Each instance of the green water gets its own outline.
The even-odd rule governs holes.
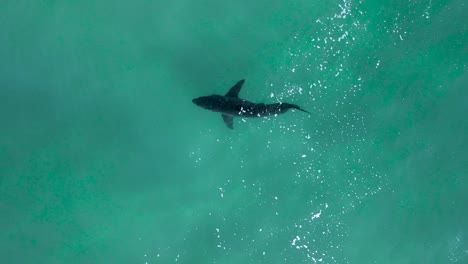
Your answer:
[[[0,263],[234,263],[402,263],[468,263],[468,143],[467,133],[468,93],[468,4],[462,0],[382,1],[375,0],[289,1],[190,1],[186,0],[160,1],[0,1]],[[239,96],[257,102],[295,102],[313,115],[293,111],[271,119],[236,119],[232,131],[223,124],[221,116],[193,105],[192,98],[215,93],[224,94],[236,81],[247,79]]]

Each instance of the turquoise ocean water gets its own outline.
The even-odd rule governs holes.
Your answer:
[[[468,2],[461,0],[382,1],[378,0],[217,1],[211,0],[135,1],[22,1],[0,0],[0,263],[186,263],[190,264],[285,263],[393,263],[468,263],[468,120]],[[257,102],[287,102],[297,104],[313,114],[291,111],[275,118],[235,120],[233,131],[224,126],[220,115],[195,106],[190,100],[201,95],[223,94],[240,79],[247,79],[239,96]]]

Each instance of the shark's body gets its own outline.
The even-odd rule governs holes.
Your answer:
[[[225,124],[231,129],[233,129],[233,117],[263,117],[273,115],[278,115],[286,112],[290,109],[296,109],[304,112],[309,113],[296,105],[287,103],[279,103],[267,104],[250,102],[250,101],[239,98],[238,95],[245,81],[246,80],[241,80],[233,86],[225,96],[217,95],[203,96],[192,100],[192,102],[201,107],[212,111],[221,113]]]

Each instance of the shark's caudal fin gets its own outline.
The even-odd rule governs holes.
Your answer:
[[[230,89],[226,95],[224,96],[231,97],[238,97],[238,95],[245,81],[244,79],[243,79],[238,82],[232,87]]]
[[[311,113],[301,108],[297,105],[291,104],[291,108],[296,109],[303,112],[310,114],[311,114]]]
[[[222,114],[222,117],[224,122],[228,128],[233,129],[233,117],[226,115]]]
[[[298,108],[296,109],[306,113],[311,114],[311,113],[301,108]]]

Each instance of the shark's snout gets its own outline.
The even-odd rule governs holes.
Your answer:
[[[217,97],[216,95],[213,95],[209,96],[203,96],[193,99],[192,102],[197,105],[204,108],[211,107],[214,103],[212,102],[216,102]]]
[[[199,106],[200,104],[200,98],[196,98],[192,100],[193,103]]]

